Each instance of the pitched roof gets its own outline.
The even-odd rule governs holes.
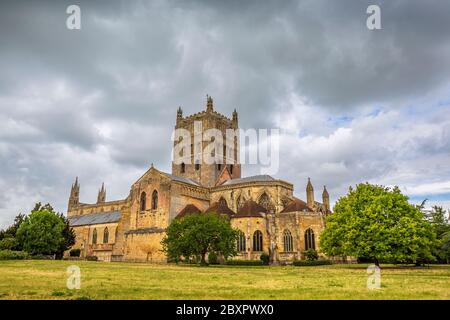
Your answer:
[[[168,176],[170,178],[175,181],[177,181],[193,185],[200,186],[200,184],[191,179],[183,177],[177,176],[167,173],[162,173]]]
[[[276,180],[272,177],[268,175],[257,175],[253,176],[242,178],[228,180],[221,185],[231,185],[243,183],[254,182],[261,182],[274,181]]]
[[[266,213],[267,213],[267,210],[263,207],[254,201],[253,200],[249,200],[244,203],[244,204],[238,211],[236,215],[233,216],[233,218],[246,217],[262,217],[263,215],[261,214]]]
[[[314,211],[307,205],[307,203],[297,198],[295,198],[290,202],[289,202],[285,208],[280,212],[283,213],[300,211],[305,212],[305,211],[310,212]]]
[[[209,208],[204,211],[204,213],[208,214],[209,213],[216,213],[220,215],[226,215],[230,217],[236,214],[235,213],[235,212],[229,208],[226,204],[222,204],[219,202],[214,202]]]
[[[196,207],[196,206],[192,204],[188,204],[177,214],[176,218],[180,218],[184,217],[188,215],[199,214],[201,213],[201,210]]]
[[[119,221],[121,217],[120,211],[113,211],[109,212],[97,213],[68,217],[70,226],[75,227],[73,226],[91,225],[98,224],[111,223]]]

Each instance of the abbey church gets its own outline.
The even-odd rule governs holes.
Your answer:
[[[304,251],[308,249],[319,249],[319,237],[324,227],[326,215],[331,214],[329,196],[325,186],[321,195],[321,202],[316,201],[313,185],[308,177],[305,191],[306,201],[293,197],[294,186],[290,183],[268,175],[242,176],[241,167],[238,160],[239,154],[239,139],[236,138],[231,152],[224,152],[223,162],[210,164],[195,160],[195,152],[184,154],[184,162],[173,161],[171,173],[163,172],[152,166],[136,181],[132,184],[129,195],[123,200],[106,201],[106,190],[104,184],[99,191],[96,203],[90,205],[79,201],[80,183],[77,178],[72,187],[68,204],[67,216],[76,234],[76,243],[73,248],[81,248],[81,257],[95,256],[104,261],[133,261],[166,262],[167,258],[161,250],[161,242],[165,233],[165,229],[174,219],[193,214],[215,213],[228,217],[232,226],[241,232],[236,244],[238,255],[233,259],[258,260],[263,252],[269,254],[272,263],[289,263],[295,260],[304,259]],[[227,129],[238,129],[238,115],[235,110],[229,118],[215,111],[212,98],[208,96],[205,110],[189,116],[184,116],[180,107],[177,112],[175,129],[186,129],[194,138],[196,124],[201,123],[201,130],[218,129],[224,136]]]

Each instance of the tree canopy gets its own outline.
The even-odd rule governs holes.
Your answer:
[[[47,255],[56,254],[58,258],[62,257],[63,252],[71,247],[75,241],[75,235],[73,229],[70,228],[68,221],[63,215],[55,212],[50,204],[43,205],[37,202],[30,215],[24,218],[17,230],[16,235],[16,239],[21,245],[24,250],[31,254],[45,254]]]
[[[407,197],[401,193],[398,187],[391,188],[366,183],[357,185],[355,189],[350,188],[348,194],[338,200],[334,208],[334,213],[327,217],[325,229],[320,238],[321,249],[329,256],[351,256],[372,259],[378,266],[380,260],[386,260],[402,262],[415,262],[434,258],[432,254],[432,249],[435,243],[435,236],[431,224],[425,220],[423,213],[415,206],[410,204]]]
[[[170,260],[179,261],[182,259],[200,258],[202,264],[206,264],[206,253],[213,253],[224,256],[225,258],[236,255],[236,243],[238,232],[232,228],[228,219],[212,213],[210,214],[196,214],[187,216],[173,221],[166,230],[166,236],[162,241],[163,249]]]

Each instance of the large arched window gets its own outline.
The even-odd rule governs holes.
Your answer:
[[[285,229],[283,237],[284,243],[284,252],[292,252],[293,250],[293,239],[290,231]]]
[[[237,242],[237,250],[240,252],[245,252],[246,250],[246,241],[245,234],[241,231],[240,230]]]
[[[195,164],[195,169],[196,171],[200,170],[200,163],[197,161]]]
[[[305,248],[306,250],[310,249],[314,249],[315,251],[315,241],[314,234],[313,230],[309,228],[305,232]]]
[[[103,243],[106,244],[109,242],[109,232],[107,227],[105,227],[103,237]]]
[[[155,189],[152,194],[152,210],[154,210],[158,208],[158,193]]]
[[[265,192],[259,197],[258,204],[265,208],[268,212],[272,212],[273,211],[273,207],[270,201],[270,199],[266,192]]]
[[[219,206],[223,208],[224,207],[228,207],[227,201],[222,197],[221,197],[218,202]]]
[[[261,231],[258,230],[254,232],[253,237],[253,251],[263,251],[263,236]]]
[[[92,238],[92,242],[93,244],[97,244],[97,231],[95,228],[93,231]]]
[[[245,203],[245,199],[243,197],[239,196],[238,197],[236,201],[236,205],[237,209],[238,210],[243,207],[244,203]]]
[[[140,202],[140,211],[145,211],[146,209],[146,193],[144,192],[141,193]]]

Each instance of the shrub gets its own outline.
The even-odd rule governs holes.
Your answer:
[[[20,260],[27,259],[29,258],[29,254],[27,252],[21,251],[4,250],[0,250],[0,260]]]
[[[263,265],[263,261],[259,260],[231,260],[226,262],[227,265],[242,266],[261,266]]]
[[[318,260],[318,256],[319,258],[317,251],[313,249],[309,249],[303,252],[303,253],[308,261],[311,261]]]
[[[52,255],[47,255],[39,254],[35,254],[37,255],[32,255],[30,258],[34,260],[54,260],[54,256]]]
[[[212,252],[208,254],[208,263],[211,264],[219,264],[218,257],[216,253],[214,252]]]
[[[269,255],[266,253],[262,253],[260,257],[260,261],[261,260],[263,265],[269,265],[270,259]]]
[[[80,257],[81,251],[80,249],[72,249],[71,251],[70,249],[69,255],[72,257]]]
[[[297,260],[293,262],[294,267],[295,266],[315,266],[326,265],[330,265],[333,263],[329,260]]]
[[[18,244],[17,240],[13,237],[6,237],[1,240],[0,241],[0,250],[14,250],[14,249]]]
[[[98,261],[98,257],[96,256],[87,256],[86,259],[88,261]]]

